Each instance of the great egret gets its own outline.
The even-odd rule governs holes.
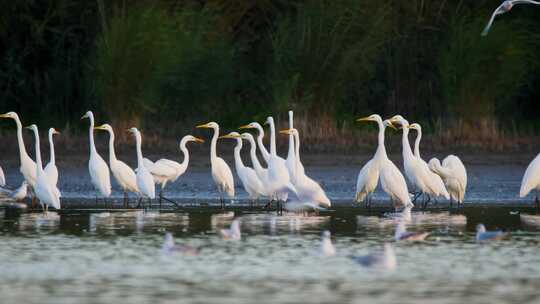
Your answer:
[[[439,197],[441,196],[448,200],[450,199],[450,195],[441,177],[430,169],[427,163],[421,158],[420,153],[420,148],[419,148],[422,135],[422,130],[421,125],[417,123],[409,124],[409,129],[417,130],[417,136],[415,141],[414,152],[415,157],[419,160],[420,164],[429,174],[431,178],[432,187],[435,191],[435,197]]]
[[[540,1],[524,0],[507,0],[509,1],[504,1],[494,10],[488,23],[484,29],[481,34],[482,36],[486,36],[488,33],[493,23],[495,18],[497,15],[501,15],[508,12],[512,9],[514,5],[519,4],[531,4],[540,5]]]
[[[188,167],[189,163],[189,152],[186,146],[188,142],[197,142],[202,143],[205,141],[191,135],[186,135],[180,140],[179,147],[184,156],[183,162],[181,163],[167,159],[160,159],[154,163],[145,157],[143,162],[154,178],[155,183],[161,186],[159,195],[160,203],[163,198],[163,190],[168,182],[175,182],[180,176],[184,174]],[[167,200],[174,203],[173,201],[166,199]]]
[[[486,229],[484,225],[480,223],[476,227],[476,232],[477,230],[476,236],[476,240],[477,242],[481,242],[499,240],[506,238],[508,234],[504,232],[499,230],[495,231],[486,231]]]
[[[434,172],[440,176],[443,180],[450,195],[451,202],[456,201],[459,205],[463,203],[467,185],[467,173],[465,167],[459,157],[453,155],[449,155],[443,160],[442,167],[440,161],[436,158],[432,158],[429,162],[429,168]]]
[[[293,184],[296,190],[299,203],[306,203],[309,205],[317,207],[330,207],[331,203],[325,192],[319,184],[306,175],[304,171],[298,169],[301,165],[301,161],[299,153],[300,145],[299,134],[298,130],[293,128],[294,129],[283,130],[279,132],[283,134],[293,135],[294,140],[295,158],[296,169],[292,169],[296,171],[296,182]]]
[[[58,175],[58,171],[57,167],[55,163],[55,152],[53,139],[53,135],[56,134],[60,134],[60,132],[59,132],[53,128],[50,128],[48,133],[48,137],[50,149],[50,159],[49,163],[45,166],[44,171],[51,183],[54,188],[59,192],[57,189]]]
[[[260,151],[262,156],[266,163],[268,163],[268,160],[270,156],[270,154],[264,145],[263,140],[263,139],[265,135],[263,127],[258,123],[256,122],[252,122],[248,124],[240,127],[238,128],[241,129],[255,129],[258,131],[257,142]]]
[[[135,172],[125,163],[117,159],[115,152],[115,148],[114,144],[115,140],[115,136],[113,128],[108,124],[104,124],[94,128],[94,129],[98,130],[107,131],[109,134],[109,163],[111,171],[117,182],[123,190],[124,194],[124,206],[127,207],[129,198],[128,196],[128,192],[132,192],[139,196],[139,190],[137,185],[137,181]]]
[[[352,259],[358,263],[363,266],[380,270],[394,270],[397,265],[397,261],[392,245],[388,243],[384,243],[384,247],[382,252],[374,252],[367,255],[361,256],[354,256]]]
[[[136,179],[137,185],[139,192],[144,198],[148,198],[151,208],[151,200],[155,198],[155,187],[154,180],[151,174],[144,164],[141,146],[142,144],[142,140],[141,135],[138,129],[133,127],[128,130],[134,135],[136,142],[137,165],[138,165],[136,172]]]
[[[428,197],[427,201],[424,202],[424,208],[426,207],[428,202],[431,200],[431,196],[437,196],[441,193],[441,189],[439,189],[437,183],[434,182],[433,175],[426,164],[422,162],[422,160],[413,155],[408,138],[409,130],[409,123],[400,115],[396,115],[389,120],[393,123],[401,125],[403,134],[402,135],[402,150],[405,173],[410,183],[418,190]],[[444,188],[444,192],[448,195]]]
[[[230,168],[225,161],[221,158],[217,156],[217,142],[219,135],[219,125],[215,122],[209,122],[209,123],[198,125],[197,128],[209,128],[215,130],[211,142],[211,150],[210,155],[212,176],[215,183],[218,189],[220,197],[221,207],[224,208],[224,204],[223,195],[225,193],[231,198],[233,198],[235,194],[234,181],[232,173]]]
[[[358,177],[356,198],[361,200],[374,191],[377,185],[378,179],[380,179],[382,188],[390,197],[395,207],[402,206],[406,208],[411,208],[414,206],[411,201],[408,192],[407,185],[403,176],[399,170],[392,161],[388,158],[384,144],[384,133],[387,126],[395,128],[389,120],[383,121],[379,115],[374,114],[367,117],[357,119],[358,122],[363,121],[372,121],[377,123],[379,127],[378,144],[377,150],[373,158],[361,170]]]
[[[540,202],[538,196],[538,192],[540,189],[540,154],[538,154],[531,162],[528,166],[526,170],[522,179],[519,196],[522,198],[526,196],[533,190],[535,190],[535,199],[534,201],[537,208],[540,208]]]
[[[20,160],[20,171],[25,179],[32,188],[35,186],[36,178],[36,163],[31,159],[26,150],[22,134],[22,126],[21,122],[17,113],[13,112],[9,112],[4,114],[0,115],[0,118],[9,118],[14,120],[16,124],[17,130],[17,136],[19,152]],[[34,198],[31,205],[34,205]]]
[[[269,125],[270,133],[270,156],[268,160],[268,191],[274,199],[284,202],[287,200],[289,192],[292,192],[296,194],[296,190],[290,181],[289,173],[285,163],[285,160],[277,155],[276,146],[276,135],[274,121],[270,115],[264,123]],[[278,210],[280,207],[280,203],[278,203]]]
[[[51,206],[58,210],[61,208],[59,194],[49,178],[43,170],[42,163],[40,148],[40,143],[39,134],[37,126],[34,124],[26,128],[33,130],[35,137],[36,165],[36,183],[34,188],[36,196],[39,200],[45,214],[48,212],[48,207]]]
[[[89,139],[90,155],[88,165],[89,171],[91,178],[92,183],[97,192],[98,192],[105,198],[111,196],[111,186],[109,169],[106,163],[103,159],[98,153],[95,146],[94,141],[94,116],[92,111],[88,111],[81,119],[87,118],[90,120],[89,133]],[[96,205],[97,203],[97,194],[96,196]]]
[[[322,232],[321,241],[319,251],[319,255],[326,257],[335,256],[336,252],[334,245],[332,244],[331,237],[331,233],[327,230],[326,230]]]
[[[234,149],[235,166],[237,174],[242,182],[243,187],[248,194],[250,199],[254,201],[258,199],[262,196],[266,196],[267,194],[261,181],[258,177],[254,169],[245,166],[242,161],[240,153],[243,145],[241,135],[236,132],[230,132],[229,134],[218,137],[221,138],[227,138],[236,139],[237,143]]]
[[[249,141],[250,145],[250,156],[253,166],[253,168],[262,184],[266,187],[266,186],[268,182],[268,171],[267,169],[262,167],[260,163],[256,154],[256,149],[257,145],[253,137],[250,133],[242,133],[241,135],[242,139]]]
[[[235,219],[231,224],[230,228],[228,229],[223,229],[219,230],[219,232],[223,239],[235,241],[237,241],[241,240],[241,234],[240,223],[239,219]]]
[[[295,150],[294,140],[294,136],[291,134],[289,134],[289,141],[288,154],[286,160],[286,165],[289,172],[291,182],[294,184],[296,183],[296,175],[300,172],[304,173],[304,168],[301,162],[296,161],[296,155],[298,154]],[[289,119],[289,129],[294,129],[293,122],[293,111],[288,111]]]
[[[6,182],[4,172],[1,166],[0,167],[0,187],[1,187],[5,186]]]

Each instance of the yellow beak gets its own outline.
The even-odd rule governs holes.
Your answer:
[[[249,125],[244,125],[239,127],[239,129],[249,129],[254,128],[248,124]]]
[[[209,128],[209,123],[207,123],[205,124],[197,125],[196,128]]]
[[[55,130],[53,130],[53,134],[59,134],[57,135],[61,134],[59,131]]]
[[[393,125],[392,121],[389,121],[390,123],[388,126],[393,129],[395,130],[399,130],[400,129],[396,128],[397,127]]]
[[[279,133],[284,134],[291,135],[291,131],[290,129],[286,129],[284,130],[280,130]]]
[[[217,138],[221,139],[226,138],[231,138],[235,139],[236,138],[240,138],[240,136],[238,136],[227,134],[228,135],[224,135]]]
[[[366,121],[370,121],[371,119],[369,117],[368,115],[368,117],[364,117],[356,119],[357,122]]]
[[[10,117],[6,114],[2,114],[1,113],[0,118],[8,118]]]
[[[204,143],[205,141],[203,139],[196,137],[194,137],[194,140],[197,142]]]

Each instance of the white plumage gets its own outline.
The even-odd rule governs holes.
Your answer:
[[[448,155],[443,161],[442,167],[440,161],[436,158],[432,158],[429,162],[429,166],[431,170],[440,176],[443,180],[450,195],[451,200],[455,200],[459,204],[463,203],[467,185],[467,174],[466,169],[461,160],[457,156],[453,155]]]
[[[135,137],[136,142],[136,146],[137,160],[138,167],[136,171],[136,176],[137,186],[141,195],[146,198],[151,199],[155,199],[155,187],[154,180],[151,174],[144,164],[142,152],[142,138],[140,133],[137,128],[134,127],[129,129],[129,132],[133,133]]]
[[[94,141],[94,117],[92,112],[88,111],[81,119],[87,118],[90,120],[89,133],[90,156],[88,165],[92,183],[97,191],[104,197],[109,197],[111,193],[111,186],[109,168],[106,163],[103,159],[98,153],[95,146]]]
[[[495,18],[497,15],[501,15],[510,11],[514,5],[519,4],[531,4],[540,5],[540,1],[524,0],[506,0],[508,1],[504,1],[494,10],[488,23],[484,29],[481,34],[482,36],[486,36],[488,33],[493,23]]]
[[[214,122],[209,122],[209,123],[197,126],[197,128],[210,128],[214,130],[214,133],[211,142],[211,153],[210,157],[211,161],[211,165],[212,177],[217,187],[219,192],[222,200],[223,193],[225,193],[232,198],[235,194],[234,181],[231,169],[223,159],[217,156],[217,142],[219,135],[219,125]]]

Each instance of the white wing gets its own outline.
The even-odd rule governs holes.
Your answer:
[[[55,164],[48,163],[45,168],[44,170],[45,174],[52,185],[55,187],[57,186],[58,176],[58,170]]]
[[[404,177],[399,170],[392,161],[386,160],[382,165],[380,169],[380,174],[381,184],[385,192],[390,195],[393,200],[397,200],[400,204],[406,207],[413,206],[410,200],[406,182]]]
[[[234,181],[231,169],[223,159],[218,156],[212,163],[212,175],[214,180],[216,184],[220,190],[227,193],[229,197],[234,197],[235,192],[234,185]]]
[[[243,167],[241,170],[237,170],[237,173],[241,181],[244,188],[251,198],[257,198],[261,196],[268,196],[262,184],[255,171],[251,168],[247,167]]]
[[[117,159],[111,166],[111,170],[115,178],[122,188],[125,190],[137,193],[139,190],[137,184],[136,175],[133,169],[123,162]]]
[[[379,177],[379,168],[377,167],[374,159],[372,159],[363,166],[358,175],[356,188],[356,192],[355,201],[359,202],[363,201],[368,194],[374,191],[377,186]]]
[[[185,169],[177,162],[171,160],[165,159],[160,159],[154,163],[154,165],[151,171],[152,174],[163,176],[168,178],[169,179],[175,178],[185,172]]]
[[[91,176],[92,182],[95,187],[102,195],[106,197],[110,196],[111,192],[111,188],[109,168],[103,159],[97,154],[92,156],[91,157],[89,163],[89,171]]]
[[[519,192],[520,197],[525,197],[530,191],[539,187],[540,183],[540,154],[538,154],[531,162],[527,168],[523,177],[520,189],[520,194]]]

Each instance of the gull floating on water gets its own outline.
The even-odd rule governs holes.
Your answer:
[[[498,240],[500,240],[508,236],[508,234],[504,232],[499,230],[495,231],[486,231],[486,227],[482,224],[478,224],[476,227],[476,232],[477,230],[476,237],[476,241],[479,242]]]
[[[3,196],[4,195],[8,196],[16,201],[21,201],[26,197],[28,192],[27,189],[28,183],[25,181],[23,181],[20,187],[14,190],[4,189],[5,188],[0,188],[0,194],[1,192]]]
[[[383,252],[378,251],[364,256],[353,256],[352,259],[361,265],[365,267],[381,270],[393,270],[397,267],[397,262],[395,254],[392,245],[388,243],[385,243]]]
[[[223,239],[237,241],[241,239],[240,221],[236,218],[231,224],[230,229],[221,229],[219,232]]]
[[[200,250],[196,248],[188,245],[179,244],[175,244],[174,237],[173,239],[172,233],[168,232],[165,235],[165,239],[163,244],[162,247],[162,252],[167,255],[178,252],[178,253],[182,253],[192,255],[198,255]]]
[[[332,244],[331,237],[330,239],[331,234],[328,230],[324,230],[322,234],[319,252],[318,252],[320,256],[328,257],[333,256],[337,253],[336,252],[334,245]]]
[[[431,234],[428,232],[410,232],[406,231],[406,225],[404,221],[400,221],[396,227],[395,236],[395,240],[398,241],[423,241]]]

